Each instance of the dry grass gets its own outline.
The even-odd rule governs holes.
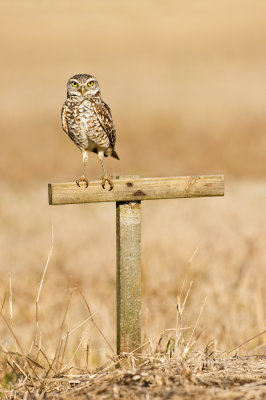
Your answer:
[[[233,397],[248,392],[251,399],[264,393],[261,384],[264,375],[260,371],[264,363],[265,345],[265,254],[264,242],[266,222],[263,214],[266,192],[264,183],[240,183],[227,181],[227,194],[224,199],[220,198],[143,202],[142,231],[143,255],[143,342],[144,366],[134,372],[130,363],[129,372],[114,372],[115,324],[115,212],[112,204],[56,207],[50,209],[45,200],[46,188],[31,190],[25,193],[18,190],[10,191],[1,202],[2,220],[8,221],[5,231],[1,233],[3,265],[9,266],[1,281],[2,311],[8,324],[13,327],[16,341],[5,324],[1,325],[1,349],[7,351],[10,364],[17,371],[17,364],[27,371],[32,367],[37,375],[20,372],[18,381],[7,365],[6,374],[16,381],[5,390],[9,395],[28,391],[36,394],[37,389],[53,393],[57,391],[68,397],[71,386],[78,386],[72,395],[83,396],[84,389],[93,398],[112,398],[114,390],[120,390],[121,398],[127,398],[126,389],[133,399],[144,395],[142,380],[133,376],[144,374],[151,383],[146,395],[155,390],[158,396],[179,396],[179,391],[191,399],[197,389],[200,396],[222,395],[225,389]],[[36,342],[36,311],[35,304],[51,243],[49,220],[53,222],[54,234],[53,250],[39,297],[38,338]],[[182,359],[193,378],[178,382]],[[190,291],[182,315],[183,330],[179,330],[180,315],[176,312],[182,310],[182,303],[190,286]],[[210,361],[210,369],[200,371],[206,352]],[[8,270],[11,274],[12,290],[12,321],[10,317],[10,284]],[[228,367],[218,373],[216,368],[219,363]],[[236,354],[244,358],[234,360],[227,358]],[[5,366],[6,355],[2,353],[2,362]],[[19,213],[15,211],[20,198]],[[22,241],[23,236],[32,238]],[[261,353],[262,358],[253,357]],[[168,372],[162,373],[164,366]]]
[[[3,317],[0,326],[1,366],[0,379],[3,398],[42,398],[46,390],[51,398],[60,390],[62,397],[107,398],[223,398],[263,398],[263,375],[260,369],[265,365],[265,298],[266,174],[265,152],[266,146],[265,121],[266,3],[262,0],[213,1],[142,1],[137,2],[69,0],[37,3],[30,0],[1,2],[1,74],[0,119],[1,127],[0,170],[1,182],[0,213],[1,227],[0,234],[1,252],[0,309]],[[47,203],[47,182],[77,179],[81,166],[80,154],[60,129],[60,109],[65,97],[65,83],[70,75],[83,71],[95,74],[99,79],[104,100],[111,106],[118,133],[117,148],[121,161],[107,160],[108,169],[115,175],[138,174],[145,176],[183,175],[205,173],[226,173],[226,198],[169,200],[143,203],[142,244],[142,307],[144,355],[143,366],[133,366],[134,357],[129,357],[128,372],[115,370],[115,210],[112,204],[49,207]],[[180,321],[177,309],[180,292],[182,300],[192,282],[191,288],[182,317],[183,331],[176,330]],[[93,155],[88,166],[89,179],[99,178],[100,165]],[[53,248],[46,266],[51,245],[51,223],[54,231]],[[230,358],[236,353],[243,358]]]
[[[34,377],[25,376],[10,390],[4,389],[3,394],[6,398],[29,399],[55,399],[64,399],[68,398],[83,399],[181,399],[227,399],[231,400],[238,399],[264,399],[266,394],[265,386],[266,382],[266,376],[265,372],[266,362],[265,357],[257,356],[226,358],[219,359],[205,354],[194,353],[186,360],[180,360],[176,358],[160,354],[138,358],[131,359],[131,368],[126,369],[116,369],[114,362],[95,373],[79,372],[48,378],[37,375],[38,365],[34,365]],[[13,367],[13,375],[17,373]]]

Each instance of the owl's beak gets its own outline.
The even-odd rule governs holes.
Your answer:
[[[85,88],[83,85],[81,88],[81,93],[83,97],[85,93]]]

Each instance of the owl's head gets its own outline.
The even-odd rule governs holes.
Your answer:
[[[100,91],[98,82],[94,76],[87,74],[78,74],[73,76],[68,80],[67,87],[67,93],[68,97],[70,96],[89,97],[93,96],[100,95]]]

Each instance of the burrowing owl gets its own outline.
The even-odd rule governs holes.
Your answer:
[[[77,74],[69,79],[67,85],[67,98],[62,108],[62,125],[64,130],[82,152],[83,166],[82,178],[76,180],[77,185],[80,186],[80,182],[84,181],[87,188],[89,183],[85,175],[85,167],[88,160],[88,153],[93,152],[97,154],[102,166],[103,172],[102,183],[102,187],[105,188],[105,183],[108,182],[111,190],[114,186],[110,176],[107,176],[103,161],[103,156],[111,156],[119,160],[119,158],[115,150],[116,133],[109,106],[101,99],[99,84],[94,76],[87,74]]]

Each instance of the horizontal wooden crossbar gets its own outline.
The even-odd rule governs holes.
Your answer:
[[[147,178],[135,178],[125,177],[113,180],[114,184],[113,190],[109,191],[101,187],[101,181],[90,181],[89,186],[85,189],[85,185],[79,188],[75,182],[65,183],[53,183],[48,185],[49,201],[49,205],[73,204],[103,202],[117,202],[143,200],[168,199],[179,198],[218,196],[224,196],[224,175],[204,175],[202,176],[189,176],[169,177]]]

